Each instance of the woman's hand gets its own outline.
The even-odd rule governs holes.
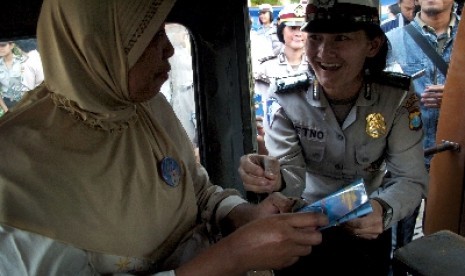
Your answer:
[[[361,238],[368,239],[376,239],[379,235],[383,233],[384,229],[383,220],[383,209],[381,205],[375,200],[370,200],[373,210],[371,213],[363,217],[352,220],[343,224],[343,226],[356,236]]]
[[[280,269],[293,264],[302,256],[310,254],[313,246],[321,243],[322,237],[317,228],[327,225],[328,221],[327,217],[319,213],[290,213],[288,214],[278,214],[255,220],[243,226],[205,251],[188,263],[176,270],[176,275],[180,276],[185,275],[242,275],[251,270],[257,270]]]
[[[257,193],[271,193],[275,191],[279,191],[281,188],[281,178],[279,161],[274,157],[264,155],[252,154],[241,156],[240,165],[238,170],[244,185],[245,190]]]
[[[223,234],[225,235],[230,233],[234,230],[254,220],[267,217],[276,214],[284,213],[288,213],[292,211],[292,209],[297,200],[289,198],[278,192],[275,192],[266,197],[263,201],[258,204],[250,204],[246,203],[238,205],[232,209],[229,213],[221,222],[221,226]]]

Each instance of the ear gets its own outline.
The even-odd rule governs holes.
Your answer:
[[[374,40],[369,41],[369,49],[367,55],[367,57],[374,57],[379,51],[381,47],[385,42],[385,37],[379,36],[378,36],[373,39]]]

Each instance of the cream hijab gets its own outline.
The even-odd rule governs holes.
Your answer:
[[[138,257],[159,261],[168,256],[196,224],[197,208],[193,180],[197,177],[191,146],[186,135],[180,131],[180,124],[161,94],[145,104],[133,104],[129,100],[127,71],[138,59],[165,19],[175,1],[149,0],[44,0],[38,26],[38,38],[45,74],[45,85],[37,89],[0,123],[0,219],[1,223],[47,236],[87,250],[116,255]],[[181,184],[172,188],[162,180],[159,167],[161,159],[168,156],[176,159],[182,168]],[[153,117],[153,113],[162,114],[163,118]]]

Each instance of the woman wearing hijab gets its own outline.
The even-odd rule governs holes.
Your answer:
[[[164,31],[164,21],[174,1],[143,0],[135,2],[123,0],[44,0],[38,25],[38,41],[43,59],[45,82],[22,101],[14,112],[6,114],[0,125],[0,155],[9,157],[0,164],[0,256],[0,275],[84,275],[109,274],[118,272],[169,275],[240,275],[252,269],[280,268],[296,261],[298,257],[310,253],[311,247],[322,239],[316,227],[327,224],[325,216],[313,214],[274,214],[287,209],[293,202],[276,194],[273,199],[258,207],[245,203],[236,190],[224,190],[210,183],[205,170],[195,162],[191,144],[170,106],[159,90],[170,70],[168,58],[173,55],[173,49]],[[219,235],[225,225],[237,230],[211,246],[205,236],[211,240]]]
[[[321,1],[310,0],[306,9],[306,25],[301,29],[308,33],[306,52],[311,72],[310,81],[292,85],[286,89],[275,89],[268,100],[269,120],[265,127],[265,145],[277,166],[268,170],[276,172],[272,177],[255,164],[273,164],[272,160],[260,161],[263,156],[251,155],[242,158],[240,171],[246,190],[261,193],[279,191],[288,196],[302,197],[310,203],[316,202],[362,178],[369,197],[373,212],[364,216],[324,230],[322,244],[315,247],[311,254],[303,258],[291,269],[286,269],[278,275],[302,275],[309,271],[321,275],[387,275],[389,271],[391,248],[391,225],[413,213],[426,193],[428,177],[423,162],[422,137],[423,133],[418,99],[410,89],[410,77],[403,75],[384,72],[388,48],[388,40],[379,25],[378,1],[356,0]],[[335,263],[331,266],[326,265],[327,261]]]

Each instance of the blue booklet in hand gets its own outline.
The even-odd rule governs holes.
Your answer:
[[[358,179],[349,185],[338,191],[318,201],[304,207],[297,211],[300,212],[318,212],[326,214],[329,220],[329,224],[321,229],[323,229],[341,224],[342,223],[362,216],[371,213],[373,210],[366,192],[363,179]]]

